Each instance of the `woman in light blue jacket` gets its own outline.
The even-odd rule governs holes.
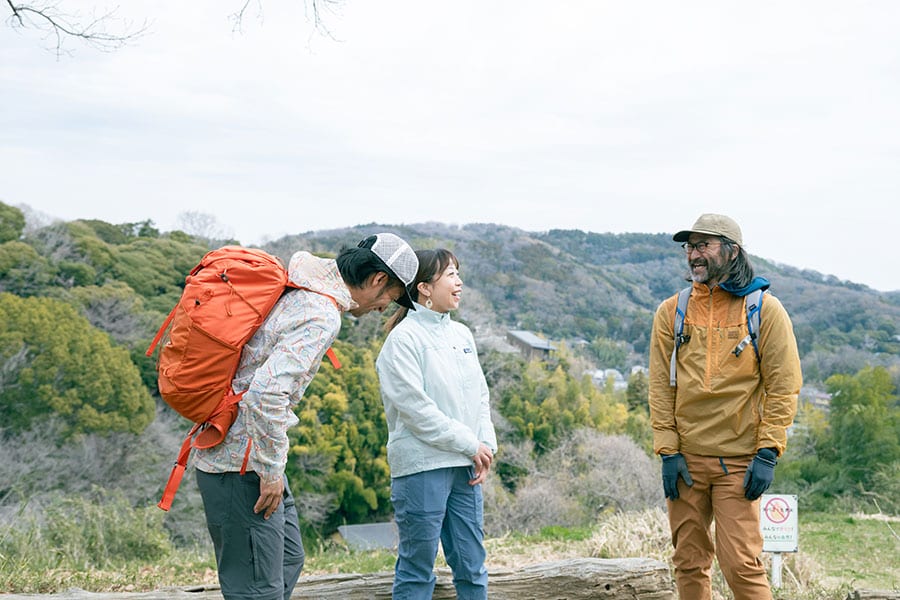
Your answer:
[[[419,271],[409,291],[416,305],[415,312],[401,308],[388,323],[389,334],[376,362],[389,433],[387,451],[392,480],[391,497],[399,533],[399,547],[393,587],[393,599],[431,599],[435,583],[433,568],[440,542],[453,574],[453,580],[459,600],[486,600],[488,575],[484,565],[482,483],[487,476],[497,448],[495,431],[491,420],[488,388],[469,328],[451,319],[449,313],[459,307],[462,285],[456,257],[446,249],[418,251]]]

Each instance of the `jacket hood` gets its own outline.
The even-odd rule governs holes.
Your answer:
[[[289,280],[294,284],[301,287],[333,298],[338,304],[343,312],[357,306],[351,296],[348,288],[341,276],[334,259],[325,259],[317,257],[306,251],[298,251],[291,258],[288,269]]]
[[[738,289],[731,280],[725,281],[718,286],[725,291],[739,297],[743,297],[759,289],[765,290],[770,287],[770,282],[766,279],[762,277],[756,277],[746,286]]]

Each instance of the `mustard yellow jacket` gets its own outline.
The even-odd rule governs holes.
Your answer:
[[[770,294],[764,294],[758,343],[760,355],[759,362],[751,344],[737,357],[732,352],[748,332],[744,299],[715,286],[711,291],[706,284],[694,283],[686,314],[683,333],[691,338],[679,348],[677,359],[677,387],[670,387],[670,359],[674,344],[673,333],[677,294],[661,303],[655,314],[650,343],[649,374],[649,400],[655,452],[661,454],[683,452],[705,456],[728,457],[754,454],[759,448],[770,447],[782,454],[786,445],[786,431],[793,421],[802,380],[799,356],[791,321],[780,301]]]

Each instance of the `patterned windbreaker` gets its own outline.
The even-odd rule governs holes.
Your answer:
[[[322,259],[301,251],[292,256],[288,270],[290,280],[297,285],[316,291],[289,290],[276,304],[261,327],[244,347],[233,385],[235,393],[245,392],[240,403],[238,416],[222,443],[210,449],[195,451],[196,467],[205,473],[239,472],[248,446],[248,440],[252,440],[247,470],[256,472],[264,482],[271,483],[283,477],[288,452],[288,430],[299,422],[294,410],[317,371],[325,353],[337,337],[341,323],[341,312],[356,307],[333,259]]]
[[[768,293],[763,296],[759,337],[759,362],[751,346],[735,357],[734,348],[747,334],[747,319],[744,298],[730,293],[717,286],[711,290],[704,284],[694,283],[684,322],[684,333],[691,338],[679,348],[677,358],[677,388],[669,387],[670,359],[674,343],[673,334],[677,294],[660,304],[654,319],[650,343],[650,364],[649,399],[655,452],[661,454],[683,452],[705,456],[728,457],[754,454],[759,448],[774,447],[780,456],[786,446],[786,431],[793,421],[802,380],[799,356],[791,322],[787,313],[778,299]]]

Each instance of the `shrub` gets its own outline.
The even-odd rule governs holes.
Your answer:
[[[89,496],[73,496],[53,495],[41,506],[23,504],[0,528],[0,571],[11,573],[25,566],[32,570],[48,569],[64,569],[80,571],[122,565],[135,560],[154,562],[168,555],[172,549],[171,542],[162,525],[163,513],[154,507],[133,507],[121,494],[96,488]]]
[[[501,535],[510,531],[534,533],[548,526],[578,527],[593,524],[602,513],[645,509],[664,505],[657,463],[625,435],[609,436],[589,428],[576,431],[557,448],[530,461],[521,447],[504,448],[499,460],[512,462],[512,468],[503,468],[502,463],[496,467],[504,473],[526,473],[514,481],[503,481],[503,486],[495,477],[485,487],[485,529],[491,535]]]

